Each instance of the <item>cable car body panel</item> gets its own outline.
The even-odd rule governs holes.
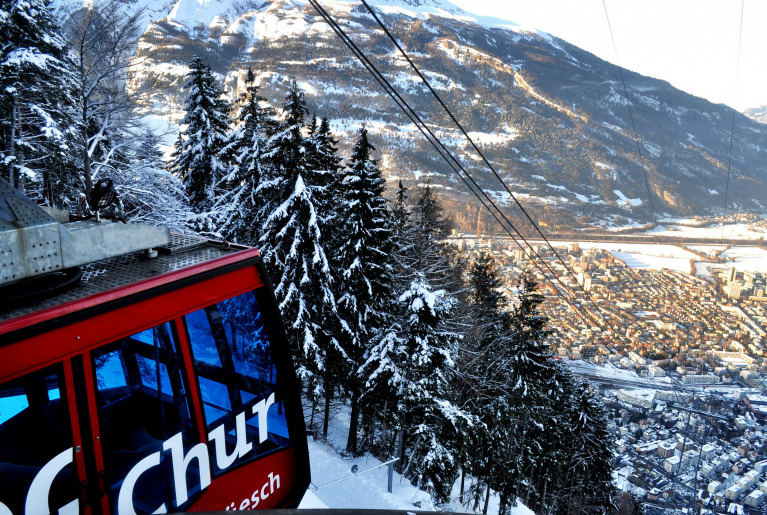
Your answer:
[[[144,259],[138,252],[85,265],[83,279],[70,290],[0,312],[0,513],[75,513],[92,514],[260,509],[296,507],[309,483],[308,453],[299,390],[273,293],[257,251],[178,235],[156,258]]]

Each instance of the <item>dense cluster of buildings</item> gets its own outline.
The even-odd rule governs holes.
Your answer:
[[[535,251],[558,276],[557,286],[570,303],[582,307],[577,312],[554,291],[554,285],[544,279],[539,269],[532,266],[526,252],[519,249],[513,241],[501,239],[458,238],[456,242],[472,252],[490,252],[503,272],[511,291],[521,271],[529,268],[538,275],[547,298],[545,309],[555,331],[550,340],[558,355],[575,359],[590,359],[598,362],[615,361],[624,368],[638,369],[651,376],[663,375],[670,369],[679,371],[685,384],[745,383],[759,385],[767,375],[767,361],[764,357],[767,332],[767,297],[765,293],[766,274],[755,272],[740,272],[732,268],[723,267],[706,280],[687,273],[672,270],[634,269],[608,251],[594,248],[584,249],[577,243],[553,246],[535,245]],[[729,286],[734,282],[740,282],[741,296],[737,299],[728,296]]]
[[[617,479],[623,489],[631,492],[648,504],[648,512],[653,507],[660,509],[707,509],[709,513],[764,513],[767,505],[767,447],[765,443],[766,424],[742,402],[745,389],[690,392],[644,389],[603,390],[616,440]]]
[[[537,272],[547,298],[545,309],[555,331],[550,340],[555,354],[571,363],[586,363],[624,372],[623,378],[599,380],[617,439],[616,464],[620,486],[645,501],[647,513],[684,508],[704,513],[767,513],[767,428],[762,421],[767,415],[767,361],[764,356],[767,331],[767,295],[764,274],[721,267],[704,280],[688,273],[670,270],[632,269],[608,251],[582,248],[575,243],[553,247],[537,246],[535,251],[557,275],[572,303],[583,306],[591,316],[576,313]],[[527,255],[506,239],[468,239],[457,242],[472,251],[485,251],[494,256],[512,291],[522,269],[534,269]]]

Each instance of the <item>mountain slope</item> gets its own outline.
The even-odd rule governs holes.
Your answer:
[[[527,31],[509,22],[473,16],[446,2],[434,0],[374,1],[384,20],[523,204],[548,226],[567,227],[651,220],[653,213],[710,214],[723,211],[727,192],[727,210],[762,210],[767,204],[767,127],[738,113],[728,186],[731,110],[677,90],[666,82],[623,71],[640,144],[636,144],[618,68],[578,48],[545,34]],[[164,19],[151,23],[139,46],[140,65],[132,80],[158,79],[161,92],[146,100],[146,110],[180,119],[183,94],[180,89],[187,62],[195,52],[205,56],[231,93],[242,87],[245,70],[252,66],[266,95],[279,105],[290,79],[295,78],[306,92],[309,109],[333,118],[335,131],[346,141],[364,120],[374,138],[389,177],[421,182],[427,177],[450,196],[460,229],[486,231],[493,229],[468,192],[309,4],[301,0],[251,1],[179,0]],[[508,204],[512,217],[519,218],[502,187],[481,163],[362,5],[358,2],[322,0],[322,4],[405,96],[414,108],[452,146],[483,187]]]

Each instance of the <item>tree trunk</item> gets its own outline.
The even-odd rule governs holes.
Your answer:
[[[15,142],[16,136],[17,114],[17,110],[16,97],[15,94],[13,98],[12,109],[12,118],[10,138],[9,145],[9,155],[15,158]],[[15,174],[14,172],[15,164],[12,159],[9,169],[9,182],[12,187],[16,187],[15,180]]]
[[[386,454],[386,456],[391,456],[391,451],[388,444],[387,440],[388,432],[388,399],[384,403],[383,413],[381,419],[382,421],[381,426],[381,445],[381,452]]]
[[[322,431],[323,439],[327,442],[330,413],[330,408],[333,391],[333,387],[331,379],[331,374],[326,363],[324,386],[325,392],[323,422],[323,427]]]
[[[346,449],[349,454],[356,455],[357,451],[357,436],[358,430],[359,408],[359,395],[357,385],[355,384],[351,392],[351,406],[350,425]]]
[[[405,449],[404,440],[405,436],[404,429],[404,425],[401,425],[398,434],[398,446],[399,444],[398,452],[400,460],[399,461],[400,470],[404,470],[403,469],[405,462]]]
[[[483,515],[487,515],[489,506],[489,501],[491,493],[489,485],[489,483],[486,487],[485,503],[484,504],[483,511]]]
[[[83,152],[83,176],[85,183],[86,195],[90,196],[92,189],[91,162],[91,157],[89,151],[88,122],[87,109],[87,103],[83,103],[83,110],[82,114],[84,147]]]
[[[459,497],[461,505],[463,503],[463,499],[465,492],[465,469],[463,468],[462,467],[461,472],[460,497]]]
[[[309,430],[313,435],[314,433],[314,421],[316,409],[316,404],[317,404],[315,395],[312,399],[311,410],[311,414],[309,424]]]

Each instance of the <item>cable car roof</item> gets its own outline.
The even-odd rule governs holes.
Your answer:
[[[0,337],[5,334],[32,326],[73,312],[131,296],[170,283],[189,279],[212,270],[258,256],[257,250],[186,235],[172,233],[170,244],[155,248],[158,252],[157,257],[146,258],[143,252],[135,252],[82,265],[83,274],[80,281],[64,291],[11,307],[5,306],[0,307]]]

